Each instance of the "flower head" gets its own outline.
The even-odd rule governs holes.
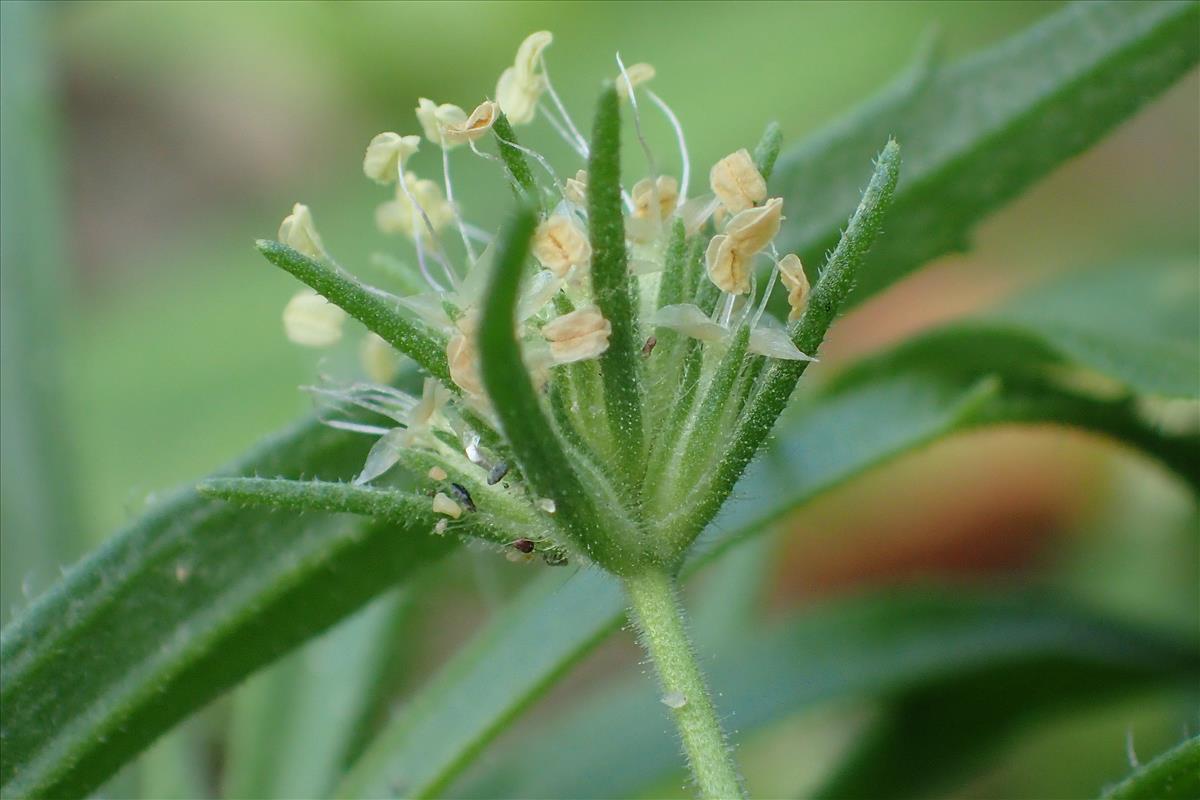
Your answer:
[[[316,230],[310,210],[306,205],[297,202],[293,208],[292,213],[285,217],[280,226],[278,234],[279,241],[308,256],[319,259],[325,258],[326,254],[321,238]]]
[[[388,184],[398,179],[400,169],[407,158],[417,152],[420,140],[418,136],[402,136],[394,132],[383,132],[374,137],[368,145],[363,162],[363,170],[365,175],[380,184]]]
[[[516,125],[527,124],[533,120],[538,101],[546,87],[546,79],[538,70],[543,52],[553,41],[553,35],[547,31],[541,31],[529,35],[520,45],[513,65],[504,70],[497,83],[495,94],[497,102],[511,124]]]

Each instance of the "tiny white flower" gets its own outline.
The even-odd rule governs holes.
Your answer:
[[[422,227],[422,235],[427,236],[420,211],[409,198],[410,193],[428,217],[435,233],[439,232],[454,220],[454,209],[446,199],[440,186],[431,180],[419,179],[413,172],[405,172],[405,180],[408,192],[397,184],[395,199],[382,204],[376,208],[376,224],[380,231],[386,234],[401,233],[412,239],[418,226]]]
[[[473,314],[466,314],[457,321],[458,332],[450,338],[447,347],[447,358],[451,379],[468,394],[475,396],[483,396],[484,392],[479,369],[479,356],[476,339],[477,327],[477,317]]]
[[[748,352],[777,359],[815,361],[815,359],[805,354],[797,348],[785,330],[780,328],[766,327],[760,326],[752,330],[749,337]]]
[[[631,190],[631,197],[634,205],[633,216],[640,219],[649,219],[666,220],[674,211],[678,202],[679,190],[678,181],[673,177],[663,175],[652,181],[648,178],[638,181]]]
[[[534,118],[538,101],[546,85],[546,79],[538,72],[542,51],[553,42],[553,35],[546,30],[530,34],[520,45],[513,65],[504,70],[498,81],[495,94],[497,102],[512,125],[528,124]]]
[[[590,266],[591,246],[586,233],[574,218],[561,214],[555,214],[538,225],[535,235],[532,250],[535,257],[543,267],[551,271],[559,278],[564,278],[573,266],[586,269]]]
[[[766,182],[755,166],[753,160],[747,150],[741,149],[717,162],[710,171],[710,185],[714,193],[728,212],[735,214],[745,210],[763,201],[766,197],[767,191]]]
[[[278,232],[278,240],[284,244],[303,254],[316,259],[324,259],[326,255],[321,238],[317,231],[309,208],[305,204],[295,203],[291,214],[284,218]]]
[[[653,325],[669,328],[685,335],[702,341],[713,342],[721,341],[729,335],[727,329],[712,321],[704,311],[694,304],[678,304],[665,306],[657,310],[650,320]]]
[[[415,110],[416,116],[426,138],[432,143],[447,149],[451,149],[466,140],[458,141],[452,141],[447,134],[447,129],[452,126],[465,124],[468,117],[465,111],[459,106],[452,104],[437,104],[427,98],[421,97]]]
[[[381,184],[387,184],[397,181],[399,169],[406,160],[418,150],[420,137],[415,135],[402,136],[394,132],[383,132],[374,137],[368,145],[363,162],[363,171],[367,177]]]
[[[598,357],[607,350],[612,329],[610,322],[604,318],[597,307],[587,306],[558,317],[545,325],[542,329],[542,334],[549,343],[551,354],[556,364],[566,364]]]
[[[323,347],[331,345],[340,340],[346,315],[344,311],[311,289],[304,289],[293,296],[285,306],[283,314],[283,322],[287,338],[294,343],[309,347]]]

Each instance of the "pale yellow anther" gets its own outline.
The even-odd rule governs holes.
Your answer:
[[[413,172],[405,172],[405,182],[407,193],[398,183],[395,199],[382,204],[376,208],[376,224],[380,231],[386,234],[401,233],[413,238],[416,226],[421,226],[423,236],[427,237],[420,211],[409,198],[410,193],[427,215],[436,234],[455,219],[453,208],[445,198],[441,187],[431,180],[419,179]]]
[[[595,306],[588,306],[576,310],[552,320],[542,328],[542,334],[549,343],[551,354],[556,364],[566,364],[597,357],[607,350],[612,329],[611,324]]]
[[[546,30],[529,35],[520,45],[513,65],[504,70],[498,81],[496,89],[496,100],[512,125],[528,124],[534,118],[538,101],[546,85],[546,80],[538,71],[542,52],[553,40],[552,34]]]
[[[499,113],[499,105],[492,101],[485,101],[475,108],[471,114],[460,121],[447,122],[442,129],[442,133],[446,142],[452,144],[460,144],[477,140],[485,135],[492,127]]]
[[[359,351],[360,362],[368,378],[375,383],[384,384],[392,383],[399,371],[400,363],[399,355],[396,350],[381,337],[370,331],[362,340]]]
[[[421,97],[418,101],[418,106],[415,110],[416,116],[425,136],[431,142],[449,150],[466,140],[452,141],[447,130],[452,127],[465,125],[468,116],[462,108],[453,104],[437,104],[427,98]]]
[[[447,348],[447,359],[451,379],[468,394],[474,396],[483,396],[484,392],[479,370],[479,357],[476,340],[478,318],[473,314],[466,314],[455,323],[459,331],[450,338]]]
[[[736,248],[733,239],[726,235],[717,235],[710,240],[705,256],[707,273],[711,281],[723,291],[733,294],[747,294],[750,289],[750,269],[752,258]]]
[[[768,245],[779,232],[782,219],[782,198],[771,198],[765,205],[748,209],[734,215],[725,228],[725,233],[739,252],[747,258],[760,251]]]
[[[660,176],[654,181],[648,178],[640,180],[632,187],[631,194],[634,206],[633,217],[640,219],[651,219],[666,220],[674,211],[678,201],[678,181],[672,176]]]
[[[448,475],[445,470],[437,466],[429,468],[428,476],[431,480],[438,481],[443,481],[447,479]]]
[[[590,266],[591,246],[586,233],[574,218],[559,214],[548,218],[537,226],[532,249],[534,256],[544,268],[550,270],[559,278],[564,278],[572,267],[586,268]]]
[[[794,254],[789,254],[779,261],[778,266],[782,282],[789,292],[788,299],[790,310],[788,320],[793,322],[800,317],[806,306],[810,289],[810,285],[799,257]]]
[[[582,208],[586,206],[587,186],[588,176],[586,170],[579,169],[576,173],[574,177],[566,180],[563,191],[564,199],[578,207]]]
[[[317,231],[309,208],[305,204],[295,203],[292,212],[284,218],[278,232],[278,240],[284,244],[312,258],[321,259],[326,256],[322,241]]]
[[[624,101],[628,99],[629,89],[629,83],[635,88],[647,82],[655,77],[656,72],[653,66],[647,63],[637,63],[625,68],[624,73],[615,77],[615,87],[620,100]]]
[[[310,347],[325,347],[335,343],[342,337],[342,329],[346,316],[345,312],[311,289],[305,289],[293,296],[286,305],[283,314],[284,327],[287,338],[294,343]]]
[[[439,492],[434,495],[432,506],[432,510],[436,513],[445,515],[454,519],[458,519],[462,513],[462,509],[459,504],[444,493]]]
[[[418,150],[420,137],[415,135],[402,136],[394,132],[383,132],[374,137],[368,145],[363,162],[363,171],[367,177],[381,184],[397,181],[399,169],[406,160]]]
[[[760,174],[747,150],[741,149],[727,156],[716,163],[710,171],[710,187],[727,211],[734,214],[745,210],[763,201],[767,194],[766,182]]]

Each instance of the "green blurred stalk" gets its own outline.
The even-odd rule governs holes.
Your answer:
[[[64,261],[64,227],[62,223],[61,168],[49,54],[46,47],[48,5],[16,0],[0,4],[0,345],[0,614],[4,620],[58,577],[58,568],[80,555],[85,537],[78,523],[61,398],[63,384],[60,359],[66,273]]]

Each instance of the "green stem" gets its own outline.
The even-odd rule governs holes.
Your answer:
[[[654,663],[664,693],[663,702],[671,709],[695,780],[703,798],[745,798],[731,751],[727,744],[687,633],[684,612],[678,600],[675,578],[663,571],[647,571],[625,577],[624,582],[643,646]]]

